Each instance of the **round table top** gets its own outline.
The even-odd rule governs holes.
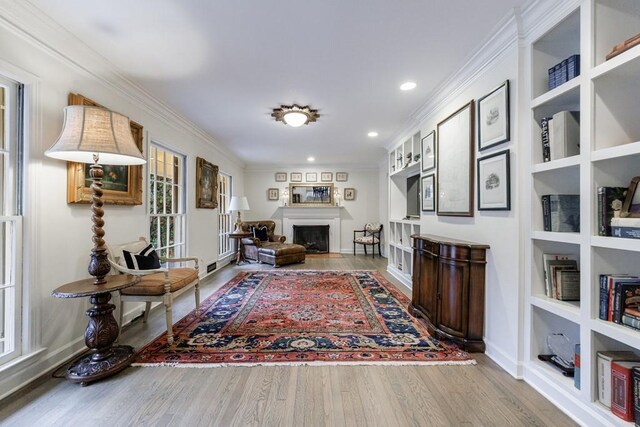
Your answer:
[[[106,275],[106,284],[98,285],[94,284],[94,278],[85,279],[68,283],[59,287],[52,292],[52,296],[59,298],[73,298],[90,296],[102,293],[107,293],[125,288],[133,285],[139,281],[139,276],[119,274],[117,275]]]

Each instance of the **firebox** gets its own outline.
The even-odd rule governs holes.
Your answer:
[[[329,253],[329,225],[293,225],[293,243],[299,244],[305,247],[307,253],[312,254],[325,253]]]

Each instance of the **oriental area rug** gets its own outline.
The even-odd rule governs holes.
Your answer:
[[[405,365],[428,364],[476,364],[470,355],[454,346],[431,337],[424,326],[407,312],[409,299],[376,271],[343,271],[275,270],[244,272],[239,274],[201,304],[201,315],[196,315],[195,310],[174,325],[175,342],[169,347],[164,333],[138,352],[133,366],[213,367],[221,366],[286,365],[377,365],[390,364]]]

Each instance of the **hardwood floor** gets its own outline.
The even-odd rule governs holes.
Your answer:
[[[0,426],[127,426],[131,425],[172,426],[418,426],[572,426],[576,424],[526,383],[514,379],[483,354],[476,354],[477,366],[298,366],[294,367],[276,366],[236,367],[201,369],[189,368],[129,368],[117,375],[86,387],[48,376],[0,403]],[[385,272],[386,259],[347,255],[337,258],[309,257],[306,263],[285,267],[299,269],[378,269],[393,283],[398,283]],[[165,331],[164,310],[160,307],[151,312],[149,323],[143,324],[139,318],[123,331],[120,342],[140,347]],[[262,265],[227,266],[202,283],[203,298],[217,289],[240,271],[273,267]],[[193,309],[192,293],[187,293],[174,302],[174,322]]]

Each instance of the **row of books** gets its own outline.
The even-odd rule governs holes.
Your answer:
[[[580,111],[561,111],[551,116],[542,118],[540,123],[541,127],[541,136],[543,155],[543,161],[546,162],[580,154]]]
[[[640,399],[638,394],[640,390],[640,357],[630,351],[603,351],[597,353],[598,400],[605,406],[610,408],[611,412],[625,421],[635,421],[637,426],[640,422]]]
[[[541,196],[543,215],[543,221],[544,231],[563,232],[580,232],[580,195],[553,194]]]
[[[548,69],[548,85],[549,91],[580,75],[580,54],[575,54],[565,59],[559,63]]]
[[[600,282],[599,319],[625,325],[633,328],[640,329],[640,277],[636,276],[617,274],[601,274],[599,277]]]
[[[570,254],[543,254],[543,264],[545,284],[545,295],[550,298],[565,301],[576,301],[580,300],[580,275],[577,257]]]

